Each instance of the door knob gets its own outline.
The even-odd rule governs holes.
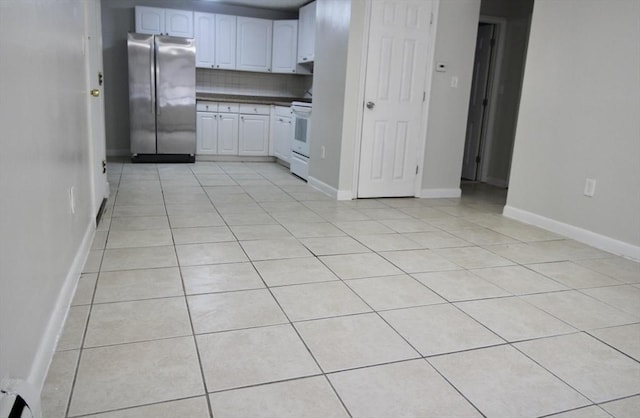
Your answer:
[[[99,97],[100,95],[100,91],[97,89],[92,89],[90,93],[93,97]]]
[[[366,103],[366,107],[369,109],[373,109],[375,107],[375,103],[371,101],[370,101]]]

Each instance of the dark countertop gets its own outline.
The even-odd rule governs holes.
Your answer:
[[[290,97],[270,96],[258,96],[240,95],[222,94],[214,93],[196,92],[196,100],[205,101],[227,102],[240,103],[250,103],[286,106],[290,106],[292,101],[311,102],[311,98]]]

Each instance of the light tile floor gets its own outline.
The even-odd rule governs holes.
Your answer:
[[[500,215],[505,197],[504,190],[466,183],[462,199],[384,199],[335,202],[273,163],[197,163],[193,165],[136,165],[114,162],[108,164],[112,194],[77,289],[43,392],[44,417],[318,417],[530,417],[541,416],[638,418],[640,409],[640,265]]]

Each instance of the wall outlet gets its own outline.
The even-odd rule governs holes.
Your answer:
[[[321,146],[321,159],[325,159],[325,146]]]
[[[75,214],[76,208],[76,195],[75,197],[76,191],[75,186],[71,186],[69,189],[69,199],[70,209],[72,214]]]
[[[585,182],[584,193],[584,195],[589,197],[593,197],[595,193],[596,184],[596,180],[594,179],[587,178]]]

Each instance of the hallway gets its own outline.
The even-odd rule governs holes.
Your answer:
[[[560,417],[633,417],[640,408],[640,264],[501,216],[505,191],[478,184],[464,184],[462,199],[383,199],[335,201],[292,176],[284,167],[273,163],[198,163],[191,165],[110,163],[108,176],[113,191],[82,276],[43,391],[43,417],[308,417],[538,417],[570,411]]]

